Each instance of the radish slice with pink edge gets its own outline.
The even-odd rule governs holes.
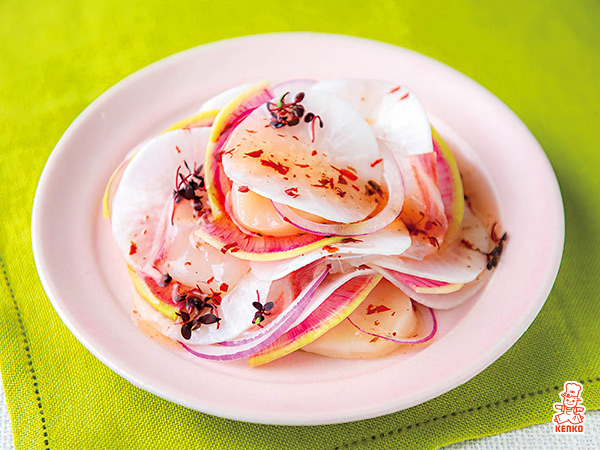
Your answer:
[[[444,238],[444,245],[453,240],[457,235],[460,229],[464,214],[465,205],[463,184],[457,163],[450,149],[446,143],[436,130],[432,126],[433,141],[433,145],[436,156],[437,166],[437,175],[438,185],[444,207],[444,211],[447,217],[448,225]]]
[[[383,148],[382,152],[383,160],[382,164],[384,169],[383,175],[385,182],[384,186],[387,191],[384,196],[388,199],[382,210],[371,217],[359,222],[349,223],[321,223],[305,218],[284,204],[273,202],[274,207],[285,221],[304,231],[321,235],[332,235],[348,237],[370,235],[385,228],[396,219],[402,210],[405,196],[403,178],[395,158],[387,149]],[[379,186],[371,187],[370,193],[373,199],[378,200],[384,195],[375,191]]]
[[[375,338],[359,331],[350,323],[350,319],[366,330],[385,331],[394,337],[400,338],[413,336],[420,331],[422,320],[415,310],[410,299],[393,285],[383,278],[359,306],[343,321],[315,340],[301,349],[304,351],[330,357],[350,359],[382,357],[400,347],[397,343]]]
[[[254,315],[256,311],[252,304],[257,298],[257,291],[260,298],[266,299],[272,282],[259,280],[251,274],[247,274],[231,291],[222,297],[222,301],[218,308],[221,320],[218,325],[203,325],[192,331],[190,339],[186,341],[189,345],[203,345],[214,344],[226,340],[234,338],[252,326]],[[163,330],[163,334],[175,340],[182,341],[181,324],[172,323]]]
[[[324,271],[309,284],[305,288],[288,309],[293,312],[287,314],[283,314],[278,317],[284,317],[267,333],[261,334],[259,339],[250,339],[245,344],[237,346],[209,345],[191,347],[181,342],[180,343],[188,352],[197,357],[205,359],[222,361],[240,359],[248,356],[268,346],[287,330],[301,314],[303,310],[307,307],[315,295],[318,287],[323,281],[329,272],[328,267]]]
[[[443,199],[438,185],[437,170],[437,158],[435,152],[425,154],[400,157],[399,161],[405,184],[406,194],[402,212],[399,217],[406,225],[410,232],[412,243],[410,248],[405,252],[404,256],[420,260],[429,255],[436,253],[443,243],[448,226]]]
[[[371,263],[378,266],[411,275],[451,283],[468,283],[476,279],[485,268],[487,263],[487,257],[482,251],[486,253],[490,251],[491,240],[485,225],[466,207],[461,231],[455,240],[434,254],[427,257],[420,261],[409,258],[390,256],[377,256],[371,259]]]
[[[276,339],[268,346],[250,356],[248,363],[251,367],[264,364],[287,355],[313,341],[346,318],[366,298],[368,294],[377,284],[382,276],[372,273],[362,273],[345,282],[336,289],[315,309],[306,318]]]
[[[462,288],[465,284],[451,283],[424,278],[406,274],[392,270],[386,270],[387,273],[393,277],[400,283],[404,284],[418,293],[427,294],[443,294],[457,291]]]
[[[485,270],[473,281],[463,285],[462,288],[454,292],[440,294],[432,293],[419,293],[397,280],[390,270],[381,268],[373,265],[373,268],[380,273],[390,282],[416,302],[425,306],[438,310],[444,310],[451,309],[470,299],[482,289],[491,275],[491,271]]]
[[[250,266],[251,271],[260,279],[271,280],[280,278],[303,266],[319,259],[327,257],[329,261],[356,261],[356,266],[369,261],[369,257],[376,255],[401,255],[412,244],[406,229],[401,221],[396,221],[387,228],[376,233],[358,238],[345,238],[312,251],[303,253],[290,258],[274,261],[251,261]]]
[[[355,109],[345,101],[327,93],[307,91],[300,103],[305,109],[304,119],[311,112],[319,116],[309,123],[300,118],[297,125],[275,128],[269,124],[274,120],[266,104],[252,112],[232,133],[224,148],[222,163],[226,175],[233,181],[264,197],[332,221],[347,223],[364,219],[377,207],[376,196],[366,195],[370,183],[382,185],[383,165],[374,163],[382,158],[374,135],[369,126]],[[294,102],[295,93],[290,93],[285,99],[286,104]],[[274,100],[272,108],[279,102]]]
[[[205,153],[204,177],[208,200],[211,206],[211,213],[214,218],[218,218],[224,214],[225,208],[226,182],[220,162],[222,157],[222,147],[231,133],[247,115],[259,106],[272,98],[272,91],[269,84],[264,80],[236,94],[234,98],[221,109],[215,118]]]
[[[175,130],[155,137],[140,148],[124,170],[112,201],[111,228],[118,247],[130,267],[138,269],[152,263],[160,242],[165,242],[173,201],[173,192],[177,170],[185,161],[191,166],[202,161],[204,148],[210,133],[210,128],[196,128],[188,130]]]
[[[351,103],[363,116],[372,127],[376,136],[385,142],[395,155],[415,155],[427,153],[433,151],[431,129],[427,115],[417,96],[408,87],[387,81],[371,79],[334,79],[317,82],[311,89],[333,94]]]

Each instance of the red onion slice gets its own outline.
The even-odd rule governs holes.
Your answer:
[[[422,315],[425,321],[425,328],[430,331],[428,333],[425,337],[420,337],[399,339],[384,335],[369,332],[361,328],[357,325],[348,317],[347,320],[359,331],[368,335],[386,340],[400,344],[411,345],[415,345],[424,343],[432,339],[436,334],[438,326],[436,317],[433,309],[421,305],[417,303],[416,307]]]
[[[381,150],[384,158],[384,177],[388,190],[388,201],[383,209],[375,216],[360,222],[344,224],[342,223],[326,224],[315,222],[300,216],[287,206],[273,202],[274,207],[284,220],[303,231],[319,235],[348,237],[369,235],[381,230],[389,225],[399,216],[404,202],[405,190],[402,175],[398,164],[392,153],[386,148],[382,146]]]

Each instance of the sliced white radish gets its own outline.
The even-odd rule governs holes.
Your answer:
[[[118,246],[128,265],[137,268],[153,263],[151,256],[156,250],[156,246],[166,239],[167,225],[170,219],[177,169],[186,162],[192,167],[196,164],[202,164],[204,152],[210,131],[210,128],[195,128],[187,130],[176,130],[160,135],[146,143],[133,157],[124,171],[112,201],[111,222],[112,231]]]
[[[453,242],[436,253],[425,258],[421,261],[408,258],[389,256],[379,256],[372,259],[372,264],[385,268],[411,275],[451,283],[468,283],[476,279],[485,268],[487,263],[487,256],[481,252],[490,252],[490,237],[485,227],[469,208],[466,208],[461,232]]]
[[[248,274],[228,293],[223,298],[219,307],[221,320],[219,324],[203,325],[192,331],[190,339],[184,341],[190,345],[201,345],[218,343],[235,337],[252,326],[254,315],[256,311],[252,304],[259,297],[266,298],[272,282],[258,280],[253,274]],[[181,324],[172,323],[163,330],[163,334],[175,340],[183,340],[181,333]]]
[[[430,123],[423,107],[416,95],[408,87],[381,80],[365,79],[335,79],[321,81],[312,86],[310,90],[317,90],[333,94],[351,103],[371,125],[377,137],[385,142],[395,154],[405,156],[423,154],[433,151]]]
[[[377,206],[376,196],[366,194],[370,183],[382,184],[383,168],[381,164],[372,164],[382,158],[374,135],[369,126],[355,109],[345,101],[326,93],[308,91],[301,103],[307,113],[311,112],[320,117],[307,124],[302,118],[297,125],[275,128],[269,125],[273,119],[266,105],[261,106],[252,112],[232,133],[225,145],[222,160],[224,171],[230,179],[269,199],[333,221],[345,223],[365,219]],[[293,102],[294,96],[292,92],[286,99]],[[322,120],[323,128],[319,126]]]

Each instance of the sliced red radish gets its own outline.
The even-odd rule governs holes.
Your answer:
[[[324,237],[305,233],[301,233],[291,236],[267,236],[253,235],[242,232],[235,224],[228,215],[224,214],[217,220],[208,219],[193,233],[193,241],[197,244],[206,243],[226,254],[230,254],[236,258],[253,261],[275,261],[294,257],[328,245],[332,245],[342,240],[344,237]]]
[[[226,181],[222,172],[221,164],[223,145],[231,133],[240,122],[256,108],[272,98],[272,91],[267,81],[261,81],[239,93],[219,111],[214,121],[205,156],[204,175],[205,183],[212,214],[214,218],[220,217],[224,212],[224,204],[226,191],[225,187]]]
[[[326,298],[308,317],[279,337],[268,346],[251,355],[248,361],[249,366],[258,366],[282,357],[296,350],[313,341],[346,318],[366,297],[379,281],[382,276],[371,274],[362,274],[347,281]]]
[[[271,126],[278,101],[273,99],[270,112],[268,105],[261,106],[252,112],[232,133],[224,148],[222,163],[226,175],[232,180],[269,199],[332,221],[347,223],[364,219],[375,209],[380,198],[369,186],[382,186],[383,168],[381,164],[372,166],[372,162],[382,158],[374,135],[369,126],[355,109],[343,100],[327,93],[307,91],[303,98],[297,102],[305,111],[295,125]],[[283,101],[287,106],[294,102],[295,93],[290,93]],[[304,120],[312,114],[313,118],[308,124]]]

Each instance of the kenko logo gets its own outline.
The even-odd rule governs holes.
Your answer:
[[[553,416],[554,428],[554,433],[584,433],[584,414],[586,407],[577,405],[583,400],[580,395],[583,389],[582,384],[572,381],[564,383],[564,390],[560,395],[561,399],[561,403],[554,403],[554,410],[558,412]]]

